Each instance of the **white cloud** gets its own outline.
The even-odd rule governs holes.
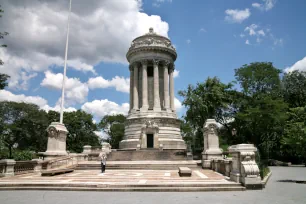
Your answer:
[[[79,79],[75,78],[70,78],[66,77],[65,80],[65,99],[67,99],[67,103],[69,104],[82,103],[86,101],[89,89],[88,90],[88,86],[86,83],[82,83]],[[45,77],[41,83],[41,87],[42,86],[52,89],[60,90],[62,89],[62,85],[63,75],[64,74],[60,73],[55,74],[49,71],[45,71]]]
[[[259,26],[255,24],[253,24],[251,25],[246,27],[244,31],[247,32],[249,32],[250,37],[251,36],[256,35],[258,35],[257,31],[256,31]]]
[[[156,32],[167,37],[168,29],[168,23],[161,20],[160,16],[143,13],[141,8],[142,0],[119,1],[99,0],[92,0],[89,5],[88,1],[78,0],[72,1],[72,12],[70,24],[70,32],[68,56],[68,66],[74,69],[82,71],[95,73],[93,66],[102,61],[106,62],[127,63],[125,56],[131,41],[136,37],[148,32],[149,27],[153,27]],[[29,80],[29,77],[22,77],[20,73],[25,72],[27,76],[33,76],[32,74],[46,71],[51,65],[62,66],[63,64],[66,36],[66,30],[68,14],[68,1],[56,0],[48,1],[34,0],[25,2],[20,1],[2,0],[1,5],[6,11],[0,22],[1,30],[11,32],[5,39],[6,43],[9,47],[0,51],[0,57],[6,63],[0,67],[0,72],[10,75],[9,88],[15,88],[21,86],[24,80]]]
[[[88,85],[90,89],[102,88],[106,88],[113,87],[118,91],[122,92],[129,93],[130,85],[130,79],[117,76],[116,76],[110,80],[107,80],[100,76],[95,78],[90,78],[88,81]]]
[[[38,105],[39,107],[43,107],[43,106],[47,105],[47,101],[43,98],[39,96],[25,96],[24,94],[16,95],[10,92],[11,91],[4,90],[0,90],[0,101],[10,101],[19,102],[32,103]]]
[[[285,68],[285,72],[291,72],[297,70],[302,71],[306,71],[306,57],[304,57],[304,58],[298,61],[293,65],[289,67]]]
[[[95,100],[91,102],[86,102],[86,103],[82,105],[81,109],[84,110],[84,111],[95,115],[96,117],[101,118],[106,115],[118,114],[122,114],[127,115],[127,114],[129,110],[129,105],[128,103],[124,103],[120,105],[114,102],[105,99],[103,100]]]
[[[23,94],[14,94],[9,91],[5,90],[0,90],[0,101],[7,101],[22,102],[35,104],[40,107],[40,108],[45,110],[48,112],[49,110],[53,110],[59,112],[60,110],[60,106],[51,107],[47,104],[47,100],[39,96],[26,96]],[[71,107],[63,109],[65,112],[69,112],[76,111],[76,109],[72,107]]]
[[[46,112],[49,112],[50,110],[58,112],[60,112],[60,105],[56,105],[53,107],[48,106],[50,105],[46,105],[40,108],[44,109]],[[64,106],[64,112],[72,112],[77,111],[77,109],[73,107],[71,107],[65,108]]]
[[[262,6],[262,4],[258,3],[252,3],[252,6],[255,8],[261,8]]]
[[[207,32],[206,29],[202,28],[201,27],[199,31],[202,32]]]
[[[240,36],[242,38],[246,37],[245,36],[245,35],[241,33]]]
[[[275,5],[277,1],[278,0],[262,0],[263,2],[262,4],[255,2],[257,3],[252,3],[252,5],[253,7],[263,11],[263,10],[267,11],[272,9]]]
[[[251,14],[250,10],[247,7],[245,10],[241,10],[235,9],[236,10],[230,9],[228,9],[224,12],[226,13],[225,20],[232,23],[240,23],[249,18]]]
[[[182,109],[182,105],[180,101],[175,97],[174,100],[174,105],[177,112],[178,112]]]
[[[173,77],[175,78],[179,77],[179,72],[181,72],[175,69],[173,73]]]
[[[190,44],[191,42],[190,38],[189,40],[188,38],[186,41],[187,44]]]
[[[248,39],[245,41],[245,44],[250,45],[250,43]]]

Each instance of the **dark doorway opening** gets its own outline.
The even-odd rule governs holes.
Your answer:
[[[147,134],[147,148],[153,148],[154,146],[154,138],[153,134]]]

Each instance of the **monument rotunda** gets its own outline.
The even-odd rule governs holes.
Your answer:
[[[120,149],[132,150],[152,148],[157,149],[163,149],[186,150],[186,145],[180,133],[180,122],[177,118],[174,102],[174,84],[173,73],[175,68],[174,63],[177,57],[176,51],[169,39],[154,32],[153,28],[150,28],[148,33],[133,40],[129,49],[126,55],[128,61],[130,65],[130,108],[125,126],[124,138],[120,143]]]

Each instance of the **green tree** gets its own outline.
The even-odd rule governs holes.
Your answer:
[[[68,131],[67,140],[67,150],[68,150],[72,152],[82,152],[83,148],[84,145],[99,146],[100,144],[100,140],[98,136],[94,132],[98,130],[96,123],[93,123],[93,116],[81,110],[76,110],[78,111],[68,112],[64,112],[64,123]],[[48,115],[49,124],[52,122],[57,122],[59,119],[59,113],[54,111],[50,111],[49,110]]]
[[[195,136],[195,143],[197,146],[196,148],[202,149],[203,145],[203,133],[202,131],[203,125],[208,118],[215,118],[217,122],[225,125],[230,117],[230,110],[232,102],[232,96],[235,91],[231,89],[233,85],[231,83],[225,84],[220,81],[217,77],[212,78],[207,78],[204,83],[197,83],[196,87],[189,85],[187,89],[183,91],[179,91],[180,96],[184,97],[182,104],[187,108],[186,115],[184,119],[193,129]]]
[[[275,68],[271,62],[256,62],[248,65],[244,65],[240,68],[235,70],[236,79],[241,86],[243,95],[237,109],[238,109],[233,126],[238,130],[238,135],[241,140],[240,142],[249,142],[255,144],[259,149],[262,157],[268,157],[271,150],[277,151],[280,145],[280,139],[283,132],[286,119],[287,104],[283,100],[281,96],[281,83],[279,75],[281,71]]]
[[[5,86],[7,86],[7,82],[6,82],[9,77],[9,76],[5,74],[1,74],[0,72],[0,90],[4,89]],[[1,39],[5,38],[3,37],[9,34],[6,32],[0,32],[0,39]],[[1,13],[5,12],[1,9],[1,4],[0,6],[0,17],[2,17]],[[0,58],[0,65],[3,65],[4,63]],[[7,47],[7,45],[0,45],[0,47]]]
[[[286,122],[285,129],[283,137],[281,141],[283,146],[282,149],[283,153],[286,158],[292,158],[296,157],[299,159],[304,161],[306,166],[306,112],[306,108],[304,107],[299,107],[295,108],[291,108],[288,112],[289,119]]]
[[[286,72],[282,80],[284,100],[289,104],[289,106],[293,108],[298,107],[305,107],[306,105],[306,72],[296,70],[296,71],[291,72],[287,73]]]
[[[37,105],[31,104],[11,102],[0,102],[0,134],[1,140],[8,149],[9,151],[9,157],[12,158],[12,153],[13,147],[21,149],[38,150],[42,150],[46,143],[46,136],[44,132],[47,126],[47,119],[44,111],[41,111]]]
[[[108,135],[108,138],[105,140],[113,147],[111,148],[118,149],[119,147],[119,142],[123,139],[124,133],[124,128],[125,128],[124,124],[126,120],[126,118],[125,116],[121,114],[116,114],[118,115],[107,115],[102,118],[99,124],[99,126],[102,130],[104,132]]]

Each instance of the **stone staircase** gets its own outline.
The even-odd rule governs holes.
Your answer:
[[[161,151],[157,149],[146,149],[144,150],[136,150],[138,151],[132,150],[122,150],[112,151],[108,156],[107,160],[110,161],[144,161],[148,160],[159,161],[185,161],[187,160],[186,153],[184,150],[165,150]]]

